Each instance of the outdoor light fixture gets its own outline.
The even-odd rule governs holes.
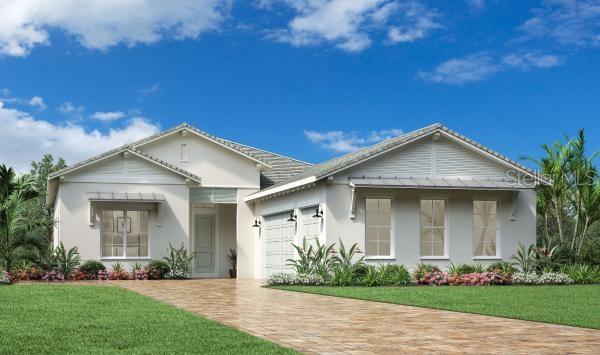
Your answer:
[[[316,212],[314,216],[313,214],[313,218],[322,218],[323,216],[323,210],[321,206],[322,205],[318,205],[316,208]]]
[[[296,222],[297,220],[297,214],[296,216],[295,212],[291,212],[290,214],[290,218],[286,221],[291,222]]]
[[[259,218],[255,218],[254,225],[251,226],[256,228],[260,227],[261,223],[261,222]]]

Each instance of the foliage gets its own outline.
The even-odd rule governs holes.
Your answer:
[[[230,265],[232,269],[236,270],[237,268],[237,253],[235,249],[231,248],[229,250],[229,254],[227,254],[227,258]]]
[[[53,282],[64,281],[65,279],[64,274],[58,271],[54,270],[50,271],[47,271],[42,278],[43,281],[49,282]]]
[[[511,260],[514,260],[513,265],[516,265],[520,271],[526,274],[529,273],[534,272],[536,268],[536,250],[534,244],[527,247],[523,244],[519,242],[517,251],[517,255],[512,257]]]
[[[55,252],[55,256],[58,266],[58,270],[61,274],[66,275],[70,275],[75,268],[80,265],[81,258],[79,254],[78,247],[73,247],[67,250],[61,241]]]
[[[132,275],[133,279],[138,280],[148,280],[149,278],[149,276],[145,269],[134,269],[131,275]]]
[[[5,271],[2,272],[2,276],[0,279],[0,285],[9,285],[13,283],[13,279],[11,274]]]
[[[106,270],[105,266],[99,261],[95,260],[86,260],[79,268],[79,270],[87,275],[96,276],[98,275],[98,271],[102,270]]]
[[[495,262],[489,265],[486,271],[499,273],[511,275],[518,270],[510,263],[505,261],[501,261],[499,262]]]
[[[421,263],[414,268],[412,276],[416,283],[418,280],[422,279],[426,273],[430,273],[442,271],[436,266],[431,264]]]
[[[79,270],[73,270],[69,275],[68,279],[73,281],[77,281],[84,280],[88,279],[88,275]]]
[[[363,256],[355,260],[357,255],[358,254],[362,253],[356,243],[354,244],[347,250],[340,238],[339,242],[340,244],[339,253],[333,257],[334,262],[332,271],[333,273],[331,280],[331,284],[339,286],[348,286],[354,283],[355,277],[355,273],[365,265]]]
[[[195,251],[188,254],[188,251],[182,243],[180,247],[176,249],[169,243],[169,247],[167,252],[167,256],[163,258],[169,266],[170,270],[167,275],[167,278],[174,279],[184,279],[189,278],[191,271],[191,264],[197,255]]]
[[[109,271],[106,276],[103,272],[102,275],[107,277],[106,279],[111,280],[131,280],[133,277],[133,275],[127,271],[123,265],[119,262],[115,262],[112,266],[110,271]],[[101,275],[99,271],[98,275],[98,279],[101,279]]]
[[[277,285],[320,285],[324,284],[324,280],[320,276],[316,275],[302,274],[279,273],[275,273],[266,280],[266,284],[274,286]]]
[[[599,233],[591,235],[590,228],[600,220],[600,182],[598,170],[594,163],[598,153],[588,154],[585,133],[583,129],[578,132],[577,137],[566,137],[566,142],[557,142],[552,145],[547,144],[542,146],[545,155],[541,160],[530,159],[537,163],[542,174],[552,180],[552,185],[544,186],[539,190],[537,207],[543,239],[554,241],[557,245],[571,261],[578,260],[581,255],[587,239],[591,238],[600,239]],[[548,265],[542,265],[543,269],[552,269]],[[594,261],[600,264],[600,259]]]
[[[502,273],[485,271],[481,273],[476,272],[465,274],[459,274],[456,272],[452,274],[438,270],[431,272],[425,272],[422,277],[416,280],[417,283],[423,285],[433,285],[440,286],[447,285],[478,286],[501,285],[511,284],[511,275]]]
[[[592,266],[585,264],[574,264],[570,265],[565,265],[560,268],[561,273],[565,273],[576,283],[587,284],[596,283],[600,283],[600,266]]]
[[[163,260],[152,260],[145,266],[145,270],[147,274],[149,279],[163,279],[169,274],[170,270],[169,264],[168,264]]]
[[[325,244],[321,244],[318,238],[315,241],[316,245],[314,246],[305,239],[302,246],[293,245],[298,257],[295,259],[287,259],[288,265],[293,266],[297,274],[315,274],[325,279],[329,277],[336,262],[336,260],[333,255],[335,255],[334,244],[328,246]]]
[[[512,275],[512,279],[514,284],[528,284],[532,285],[555,284],[568,284],[573,283],[573,280],[567,275],[563,273],[551,272],[538,275],[535,273],[529,273],[517,272]]]
[[[481,273],[485,272],[486,268],[484,264],[480,262],[477,262],[473,264],[473,268],[471,273]]]
[[[13,281],[23,281],[40,280],[44,274],[43,271],[31,263],[25,260],[20,261],[22,262],[16,264],[13,268],[12,274]]]

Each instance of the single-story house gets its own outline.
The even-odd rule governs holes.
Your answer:
[[[410,266],[423,262],[439,264],[480,261],[487,262],[511,258],[519,243],[534,244],[536,237],[536,187],[550,183],[526,167],[440,124],[435,124],[316,165],[214,136],[185,123],[161,133],[107,152],[70,166],[51,175],[48,182],[47,204],[53,207],[56,222],[54,244],[63,243],[67,247],[78,246],[82,259],[97,259],[107,264],[145,262],[165,256],[169,243],[175,246],[183,245],[197,253],[193,268],[193,277],[226,277],[229,269],[226,256],[232,247],[238,254],[238,278],[265,278],[274,273],[290,271],[287,260],[296,257],[293,246],[318,239],[323,243],[358,244],[369,263],[388,262]]]

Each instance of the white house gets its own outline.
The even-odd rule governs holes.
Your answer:
[[[78,246],[83,260],[96,259],[108,264],[118,261],[127,264],[165,257],[168,244],[183,245],[198,253],[193,269],[195,277],[224,277],[228,275],[227,253],[231,247],[238,252],[238,277],[264,278],[275,272],[290,270],[286,260],[295,257],[292,245],[317,238],[326,243],[358,244],[369,262],[390,262],[411,266],[422,261],[439,264],[507,259],[513,255],[518,243],[534,244],[536,236],[536,187],[547,182],[525,167],[439,124],[432,125],[335,159],[315,165],[213,136],[185,123],[166,131],[75,164],[49,176],[47,202],[54,210],[56,221],[54,243],[63,242],[66,247]]]

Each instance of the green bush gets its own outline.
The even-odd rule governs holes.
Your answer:
[[[78,251],[78,247],[74,247],[66,250],[63,244],[62,241],[55,251],[55,256],[58,266],[58,271],[67,277],[76,267],[80,265],[81,258]]]
[[[567,275],[576,283],[581,284],[585,284],[600,283],[600,266],[592,266],[585,264],[574,264],[570,265],[565,265],[560,268],[561,272]]]
[[[105,266],[99,261],[95,260],[86,260],[79,268],[80,271],[87,275],[92,275],[97,276],[99,270],[106,270]]]
[[[419,280],[423,278],[426,273],[432,273],[437,271],[437,272],[441,271],[440,268],[432,264],[420,263],[415,268],[412,275],[414,280],[418,281]]]
[[[511,263],[503,261],[499,261],[501,262],[495,262],[489,265],[487,269],[488,272],[493,272],[502,273],[510,275],[514,274],[517,270]]]
[[[189,253],[182,242],[179,248],[174,248],[169,242],[169,246],[167,252],[167,256],[162,259],[169,265],[170,270],[167,275],[167,278],[172,279],[186,279],[190,277],[191,271],[191,263],[195,258],[197,254],[196,252]]]
[[[146,271],[150,279],[161,279],[165,278],[170,271],[170,267],[165,261],[161,260],[151,260],[145,267],[145,271]]]

